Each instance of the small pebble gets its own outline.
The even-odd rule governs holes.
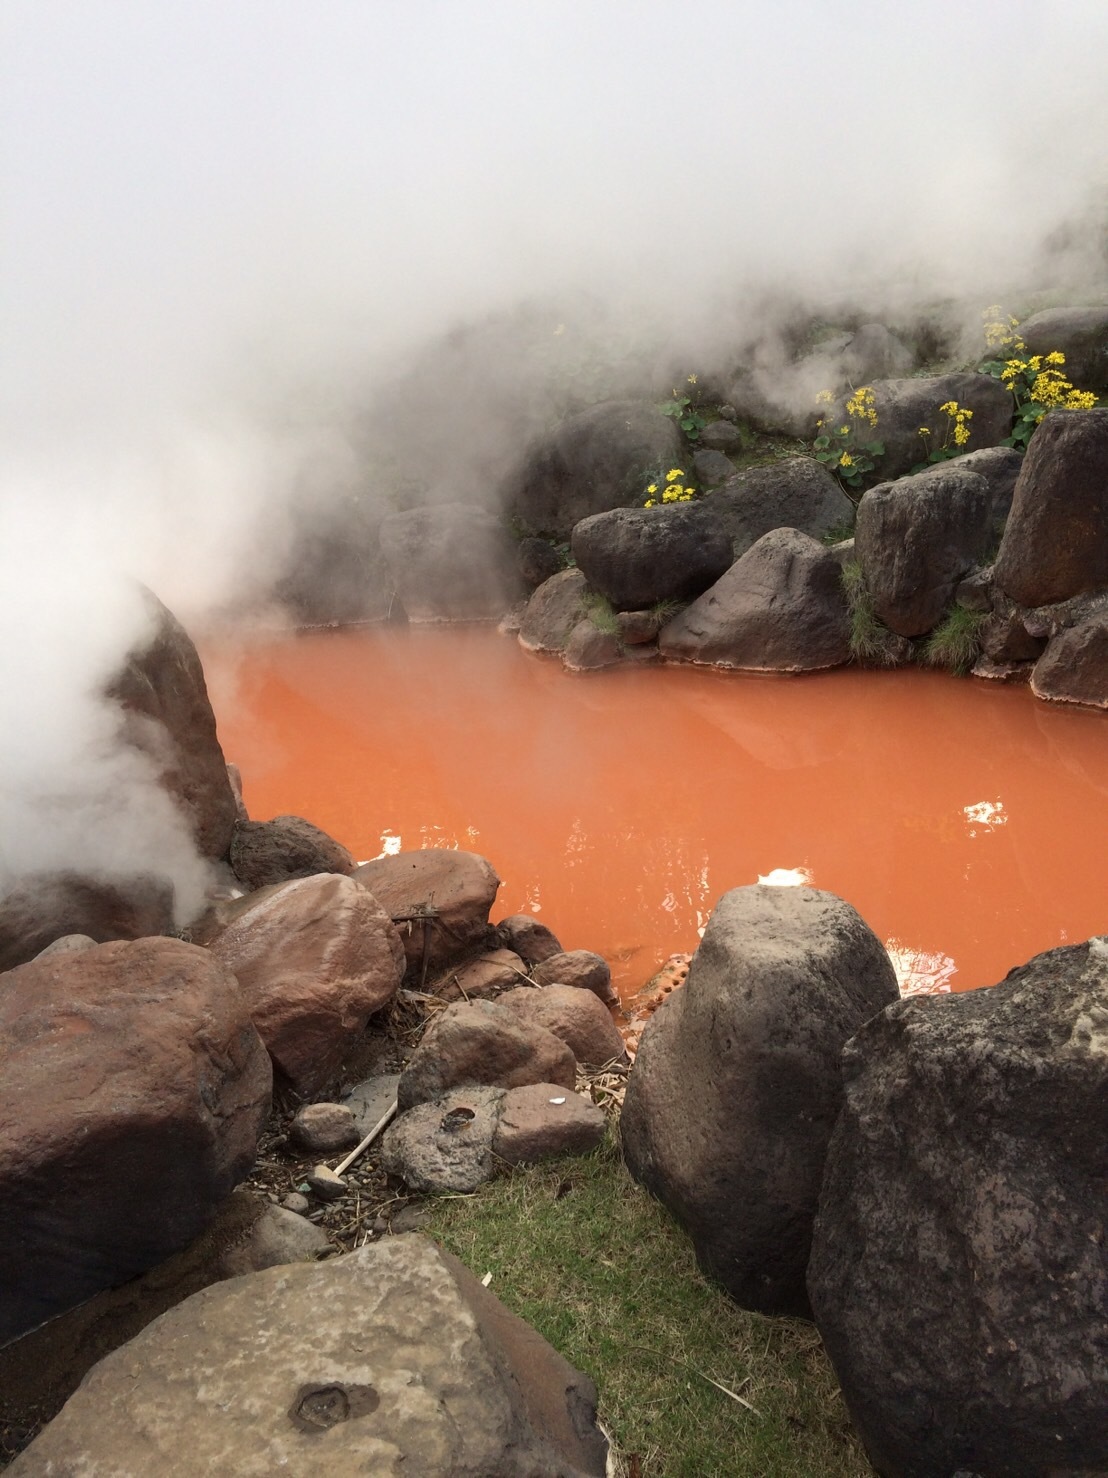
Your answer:
[[[327,1166],[321,1164],[315,1166],[306,1178],[310,1188],[319,1199],[329,1201],[337,1200],[347,1192],[346,1182]]]
[[[298,1192],[292,1192],[284,1197],[280,1204],[286,1209],[300,1215],[306,1215],[310,1209],[310,1202],[306,1196]]]
[[[289,1127],[289,1138],[292,1143],[312,1154],[328,1154],[356,1145],[360,1137],[354,1116],[349,1108],[341,1104],[323,1102],[306,1105],[298,1111]]]

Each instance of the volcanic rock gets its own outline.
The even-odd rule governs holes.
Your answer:
[[[320,874],[259,891],[254,902],[210,942],[211,954],[236,975],[256,1026],[275,1063],[298,1093],[307,1097],[326,1089],[338,1072],[349,1049],[371,1015],[392,999],[403,975],[404,959],[402,944],[391,919],[374,897],[352,879],[333,874]]]
[[[69,872],[30,874],[0,900],[0,972],[33,960],[49,946],[67,936],[82,935],[96,942],[169,934],[173,929],[173,888],[167,880],[144,875],[96,879]]]
[[[570,633],[563,652],[563,660],[568,670],[580,672],[597,670],[617,664],[623,655],[618,636],[613,633],[601,630],[590,618],[579,622]]]
[[[667,1206],[691,1235],[699,1264],[744,1308],[777,1314],[807,1315],[805,1274],[826,1149],[842,1099],[840,1060],[843,1044],[871,1015],[898,998],[895,974],[882,945],[850,906],[832,894],[806,887],[752,886],[727,892],[713,911],[683,987],[666,997],[644,1028],[621,1115],[621,1135],[629,1171]]]
[[[527,965],[535,965],[562,951],[562,946],[551,930],[531,914],[516,914],[503,919],[496,927],[496,936],[503,945],[520,956]]]
[[[808,457],[793,457],[762,467],[748,469],[731,477],[712,493],[708,502],[732,542],[733,556],[738,558],[768,531],[783,527],[797,529],[820,540],[835,528],[850,528],[854,518],[854,506],[832,474],[823,465]]]
[[[1108,306],[1096,307],[1067,307],[1048,309],[1033,315],[1020,324],[1018,332],[1031,355],[1048,354],[1057,351],[1065,355],[1064,372],[1075,387],[1100,392],[1108,391]]]
[[[96,1367],[63,1410],[9,1470],[12,1478],[45,1474],[69,1478],[94,1471],[122,1478],[215,1473],[254,1478],[285,1472],[304,1478],[332,1478],[335,1473],[409,1472],[422,1478],[596,1478],[605,1473],[606,1444],[595,1424],[595,1389],[527,1325],[506,1310],[458,1261],[421,1236],[392,1237],[327,1262],[276,1268],[206,1289],[170,1312]]]
[[[354,858],[344,847],[319,828],[299,816],[282,815],[265,822],[240,821],[236,823],[230,846],[230,864],[235,875],[247,890],[256,890],[266,886],[321,873],[349,874],[355,866]]]
[[[431,985],[431,992],[443,1000],[492,999],[515,987],[527,973],[523,959],[510,949],[493,949],[449,970]]]
[[[353,1111],[345,1105],[329,1102],[317,1102],[300,1107],[289,1126],[289,1140],[306,1154],[323,1155],[350,1148],[359,1142],[360,1136]]]
[[[726,482],[735,473],[735,467],[732,461],[720,451],[700,449],[694,453],[692,460],[696,486],[703,488],[712,488]]]
[[[1011,431],[1014,401],[1005,387],[990,375],[976,372],[957,372],[934,377],[873,380],[872,384],[877,423],[872,429],[866,428],[865,437],[880,442],[886,449],[878,461],[878,473],[888,481],[902,477],[927,458],[927,447],[919,428],[928,427],[932,446],[940,436],[946,420],[938,408],[951,400],[971,411],[969,451],[998,446]],[[842,403],[828,411],[828,425],[844,425]]]
[[[1104,1473],[1108,1444],[1108,1363],[1105,1352],[1108,1263],[1104,1234],[1108,1091],[1108,942],[1096,939],[1039,955],[991,989],[905,999],[874,1018],[856,1035],[844,1053],[845,1103],[829,1148],[808,1278],[815,1317],[868,1454],[879,1472],[914,1478],[965,1471],[1002,1478]]]
[[[5,1271],[0,1301],[0,1343],[101,1290],[133,1277],[183,1247],[212,1221],[221,1202],[250,1168],[270,1105],[270,1064],[233,978],[206,951],[178,940],[158,938],[105,944],[28,963],[3,976],[0,1004],[0,1259]]]
[[[495,1155],[508,1164],[531,1163],[559,1155],[586,1154],[598,1147],[604,1137],[606,1121],[603,1112],[585,1097],[549,1082],[510,1089],[501,1099],[492,1148]]]
[[[520,1013],[523,1019],[542,1026],[567,1044],[580,1064],[599,1066],[616,1059],[627,1060],[622,1037],[607,1007],[590,991],[564,985],[549,985],[540,989],[521,985],[500,996],[498,1004]]]
[[[1033,669],[1031,680],[1032,690],[1038,698],[1108,708],[1108,611],[1103,611],[1074,626],[1059,632],[1052,638]]]
[[[618,998],[611,984],[611,973],[609,965],[600,955],[584,950],[575,950],[547,956],[532,968],[532,977],[537,985],[544,986],[559,984],[593,992],[606,1004],[618,1004]]]
[[[588,586],[583,574],[578,569],[567,569],[545,581],[531,596],[521,621],[518,640],[525,649],[534,652],[561,653],[575,627],[586,618]]]
[[[956,465],[959,470],[973,472],[983,477],[988,485],[990,495],[992,528],[994,533],[1001,533],[1011,509],[1015,487],[1023,462],[1023,453],[1012,447],[997,446],[982,448],[956,458]]]
[[[794,529],[777,529],[766,534],[734,564],[714,586],[661,629],[658,644],[664,659],[766,672],[819,670],[846,662],[849,657],[849,623],[838,563],[830,552],[809,536]]]
[[[469,1194],[492,1178],[497,1168],[492,1149],[499,1105],[505,1093],[501,1088],[468,1085],[415,1105],[393,1122],[385,1132],[381,1142],[381,1163],[387,1174],[400,1180],[411,1190],[423,1195]]]
[[[517,554],[519,572],[528,590],[532,591],[564,569],[564,562],[558,548],[550,540],[528,537],[520,541]]]
[[[439,967],[485,941],[489,912],[501,882],[488,861],[475,853],[443,848],[431,848],[417,851],[404,851],[360,865],[351,876],[358,884],[369,890],[397,923],[408,964],[419,967],[423,961],[425,930],[429,939],[426,956],[432,968]]]
[[[445,503],[389,514],[382,521],[380,531],[381,547],[403,608],[412,622],[432,622],[454,620],[498,620],[523,593],[514,542],[499,519],[482,508],[463,503]]]
[[[714,512],[714,498],[711,503],[679,503],[652,508],[617,508],[585,518],[574,527],[570,543],[573,556],[592,589],[606,597],[617,610],[641,609],[662,601],[692,599],[713,584],[733,562],[731,542]]]

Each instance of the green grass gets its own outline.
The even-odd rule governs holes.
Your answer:
[[[964,675],[971,669],[980,654],[980,629],[986,617],[985,613],[971,611],[954,604],[944,619],[932,632],[923,648],[923,659],[931,665],[944,667],[957,675]]]
[[[607,598],[594,592],[587,592],[583,599],[587,617],[600,632],[617,637],[621,634],[617,614]]]
[[[491,1288],[507,1306],[539,1330],[571,1363],[591,1376],[600,1391],[600,1419],[612,1438],[622,1474],[637,1454],[643,1478],[857,1478],[871,1473],[850,1427],[834,1376],[813,1326],[800,1321],[772,1319],[742,1311],[698,1272],[688,1238],[663,1208],[631,1180],[611,1139],[593,1155],[515,1171],[470,1197],[437,1200],[428,1230],[479,1277],[491,1272]],[[756,1408],[755,1413],[710,1383],[714,1380]]]
[[[866,663],[894,661],[889,631],[877,617],[870,594],[866,586],[860,562],[852,560],[844,563],[841,572],[841,581],[848,603],[850,618],[850,652],[856,661]]]

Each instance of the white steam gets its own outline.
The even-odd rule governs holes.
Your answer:
[[[556,412],[567,379],[603,392],[681,365],[707,372],[774,332],[778,303],[861,305],[874,318],[942,305],[956,320],[1009,293],[1084,291],[1103,267],[1106,167],[1101,130],[1108,10],[1101,0],[977,4],[710,0],[414,0],[390,6],[357,0],[198,0],[170,7],[143,0],[1,0],[0,430],[6,446],[0,504],[1,839],[8,871],[75,856],[156,855],[183,879],[182,834],[144,787],[152,826],[110,821],[103,797],[120,788],[92,678],[109,674],[139,630],[111,591],[121,574],[144,579],[186,620],[265,589],[305,517],[352,493],[372,498],[399,466],[439,491],[487,494],[528,432]]]

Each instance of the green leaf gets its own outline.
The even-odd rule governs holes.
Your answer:
[[[872,456],[880,456],[885,454],[885,445],[881,442],[871,442],[864,445],[864,450]]]
[[[830,438],[826,435],[820,435],[813,441],[813,446],[817,451],[826,450],[830,445]]]

